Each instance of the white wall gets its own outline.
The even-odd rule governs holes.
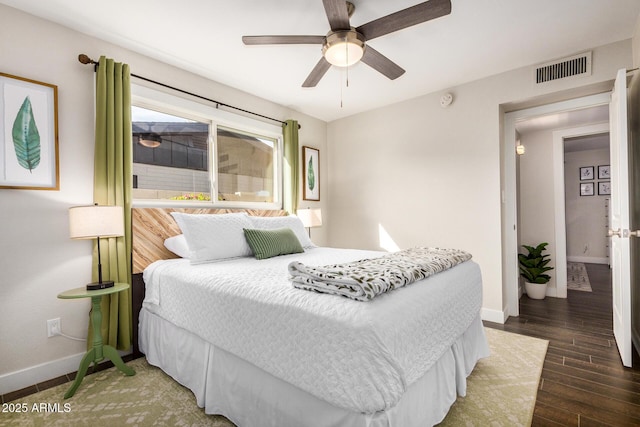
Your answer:
[[[608,165],[610,156],[608,149],[565,152],[565,191],[567,250],[567,261],[579,262],[608,263],[608,250],[606,232],[608,228],[606,218],[606,200],[611,196],[598,195],[598,183],[605,180],[579,181],[579,167],[593,166],[597,177],[597,165]],[[594,182],[594,196],[580,196],[580,182]]]
[[[554,169],[553,156],[553,130],[544,130],[520,135],[520,141],[526,148],[525,155],[518,156],[519,164],[519,220],[520,244],[535,246],[543,242],[549,243],[545,253],[549,254],[551,259],[549,266],[555,267],[554,256],[556,250],[555,237]],[[551,279],[548,284],[549,287],[556,287],[556,273],[550,272]]]
[[[77,336],[86,336],[90,300],[59,300],[57,294],[67,289],[79,287],[90,281],[91,259],[91,243],[87,241],[71,241],[68,237],[68,211],[69,206],[92,203],[94,120],[94,74],[91,67],[77,62],[78,54],[85,53],[97,60],[102,54],[131,65],[131,72],[230,104],[283,120],[291,118],[301,122],[300,144],[318,147],[323,155],[326,151],[326,123],[264,100],[84,35],[0,4],[0,60],[1,72],[58,85],[60,182],[60,191],[0,190],[0,339],[0,393],[5,393],[76,369],[85,344],[60,337],[46,338],[46,320],[60,316],[63,332]],[[302,205],[326,208],[329,191],[326,181],[328,164],[325,160],[321,166],[321,202],[306,202]],[[326,244],[326,226],[313,230],[314,241],[322,245]]]
[[[640,14],[637,18],[634,34],[632,41],[633,45],[633,67],[640,67]]]
[[[507,72],[449,89],[454,96],[454,103],[446,109],[440,107],[439,99],[442,93],[435,93],[332,122],[328,125],[330,208],[328,219],[331,224],[329,239],[333,245],[376,249],[380,247],[379,230],[381,225],[400,248],[421,245],[457,247],[470,251],[482,270],[484,286],[483,310],[493,318],[499,318],[505,307],[502,278],[501,227],[501,106],[533,100],[536,105],[545,102],[535,98],[578,87],[611,81],[619,68],[631,66],[632,60],[631,40],[593,49],[593,75],[587,78],[536,86],[532,83],[532,70],[528,67]]]

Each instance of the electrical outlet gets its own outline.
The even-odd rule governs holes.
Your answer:
[[[54,319],[47,320],[47,336],[50,337],[61,335],[60,318],[56,318]]]

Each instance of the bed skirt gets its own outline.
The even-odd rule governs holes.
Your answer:
[[[239,427],[265,426],[284,427],[291,426],[326,427],[330,426],[385,427],[431,426],[442,421],[458,395],[466,396],[466,379],[478,360],[490,354],[479,314],[474,321],[423,377],[409,386],[397,405],[387,410],[370,414],[358,413],[332,405],[278,378],[187,331],[180,328],[143,308],[140,313],[139,334],[139,344],[149,363],[160,368],[166,373],[193,392],[198,406],[204,408],[207,414],[220,414],[225,416]]]

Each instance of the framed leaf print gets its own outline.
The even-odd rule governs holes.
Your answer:
[[[303,200],[318,201],[320,200],[320,180],[319,157],[319,150],[314,148],[303,146],[303,181],[304,185]]]
[[[57,86],[7,74],[0,73],[0,188],[44,190],[59,190],[58,130],[57,125]]]

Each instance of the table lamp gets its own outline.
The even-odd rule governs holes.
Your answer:
[[[124,235],[124,221],[123,208],[120,206],[102,206],[95,204],[96,205],[71,207],[69,211],[70,239],[97,239],[98,261],[98,282],[87,284],[86,289],[92,290],[108,288],[114,286],[114,281],[102,281],[102,272],[100,246],[100,237],[116,237]]]
[[[313,209],[309,208],[304,209],[299,209],[296,213],[302,222],[305,228],[307,228],[310,237],[310,227],[318,227],[322,225],[322,216],[320,208],[315,208]]]

